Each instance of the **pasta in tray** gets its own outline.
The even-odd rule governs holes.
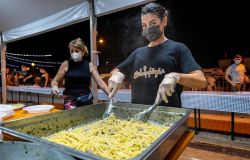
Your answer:
[[[166,126],[162,126],[149,123],[144,123],[139,121],[131,120],[126,120],[116,119],[114,115],[113,115],[105,119],[98,121],[94,123],[69,130],[65,130],[51,135],[46,138],[47,140],[64,145],[99,156],[110,159],[129,159],[135,157],[141,153],[151,144],[164,132],[169,128]]]

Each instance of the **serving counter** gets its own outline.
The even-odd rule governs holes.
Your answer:
[[[100,119],[106,108],[108,104],[104,103],[105,104],[100,104],[85,106],[71,110],[58,112],[53,113],[44,115],[2,123],[1,124],[0,128],[3,132],[3,138],[9,138],[20,140],[27,141],[44,144],[57,149],[67,154],[80,159],[92,159],[99,160],[103,159],[103,158],[62,145],[51,142],[42,138],[54,133],[80,125],[87,124]],[[187,118],[191,110],[166,107],[161,107],[159,105],[150,117],[150,121],[154,121],[160,124],[167,124],[171,127],[165,132],[144,151],[139,155],[133,159],[165,159],[165,157],[173,157],[169,159],[177,159],[177,158],[185,148],[191,140],[193,136],[193,132],[187,131]],[[120,103],[116,103],[115,106],[114,112],[116,116],[122,119],[126,119],[132,117],[137,113],[150,106],[142,105],[128,104]]]
[[[51,88],[49,87],[45,87],[27,86],[7,86],[7,100],[13,102],[35,102],[38,104],[40,104],[40,102],[50,103],[54,104],[55,103],[59,104],[63,104],[63,99],[60,97],[51,95]],[[63,88],[59,88],[60,95],[62,94],[63,90]]]
[[[250,92],[222,92],[200,91],[183,91],[181,95],[181,100],[183,108],[189,108],[194,109],[194,116],[195,132],[198,133],[198,129],[201,129],[200,120],[200,111],[201,109],[218,111],[222,111],[231,112],[231,139],[234,140],[234,113],[250,113]],[[14,87],[8,86],[8,90],[12,95],[10,99],[20,102],[20,96],[22,94],[26,92],[27,94],[25,98],[27,102],[29,92],[31,98],[32,93],[34,101],[34,93],[36,97],[38,105],[40,101],[40,94],[47,97],[48,102],[48,95],[51,99],[50,102],[54,103],[56,98],[56,103],[62,104],[63,102],[62,98],[55,97],[50,95],[51,88],[32,87],[25,86],[19,87]],[[121,89],[115,94],[116,102],[122,102],[131,103],[131,90],[127,89]],[[108,96],[101,90],[99,88],[98,93],[98,100],[105,101],[109,100]],[[18,93],[19,97],[15,96],[13,99],[13,93]],[[60,92],[61,94],[64,88],[60,88]],[[198,109],[198,119],[196,114]],[[197,123],[197,118],[198,120],[198,126]]]
[[[21,102],[21,101],[25,102],[29,101],[33,101],[39,104],[41,102],[45,102],[54,104],[55,103],[63,104],[63,99],[60,97],[51,95],[51,88],[49,87],[44,87],[24,86],[7,86],[8,96],[8,101],[17,102]],[[115,96],[117,102],[131,102],[131,90],[127,89],[122,89],[118,91],[118,92]],[[98,89],[98,100],[105,101],[109,100],[108,96],[100,89]],[[59,92],[61,96],[62,95],[64,88],[59,88]]]

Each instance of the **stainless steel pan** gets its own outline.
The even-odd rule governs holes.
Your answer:
[[[98,104],[86,106],[67,111],[57,112],[35,117],[8,122],[1,124],[0,128],[4,133],[4,137],[10,137],[23,140],[45,144],[51,147],[54,147],[64,152],[80,159],[93,159],[102,160],[103,158],[62,145],[57,144],[46,140],[41,138],[60,131],[66,129],[89,123],[97,120],[102,119],[102,116],[108,106],[107,102],[106,103]],[[169,107],[157,106],[149,118],[149,122],[150,121],[157,123],[171,126],[169,130],[168,130],[162,135],[142,153],[133,159],[164,159],[169,152],[178,140],[183,134],[187,128],[187,118],[191,110],[180,108],[173,108]],[[121,103],[115,103],[113,109],[115,116],[122,119],[126,119],[134,117],[136,113],[138,113],[148,108],[148,105],[135,104]]]

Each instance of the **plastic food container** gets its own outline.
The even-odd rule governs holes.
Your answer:
[[[11,104],[9,105],[16,107],[14,108],[15,112],[17,110],[23,109],[21,108],[25,107],[25,104],[19,103],[14,103],[16,104]]]
[[[0,105],[0,112],[2,116],[0,116],[1,119],[5,119],[10,117],[11,116],[16,112],[12,111],[16,108],[15,107],[11,105],[1,104]]]
[[[52,105],[33,105],[35,106],[31,106],[23,108],[23,110],[24,110],[30,113],[41,113],[48,112],[55,107]]]

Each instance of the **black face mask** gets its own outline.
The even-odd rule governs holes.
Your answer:
[[[147,40],[151,42],[159,39],[161,36],[163,32],[160,31],[160,29],[159,24],[158,26],[154,26],[147,28],[143,29],[142,34]]]

